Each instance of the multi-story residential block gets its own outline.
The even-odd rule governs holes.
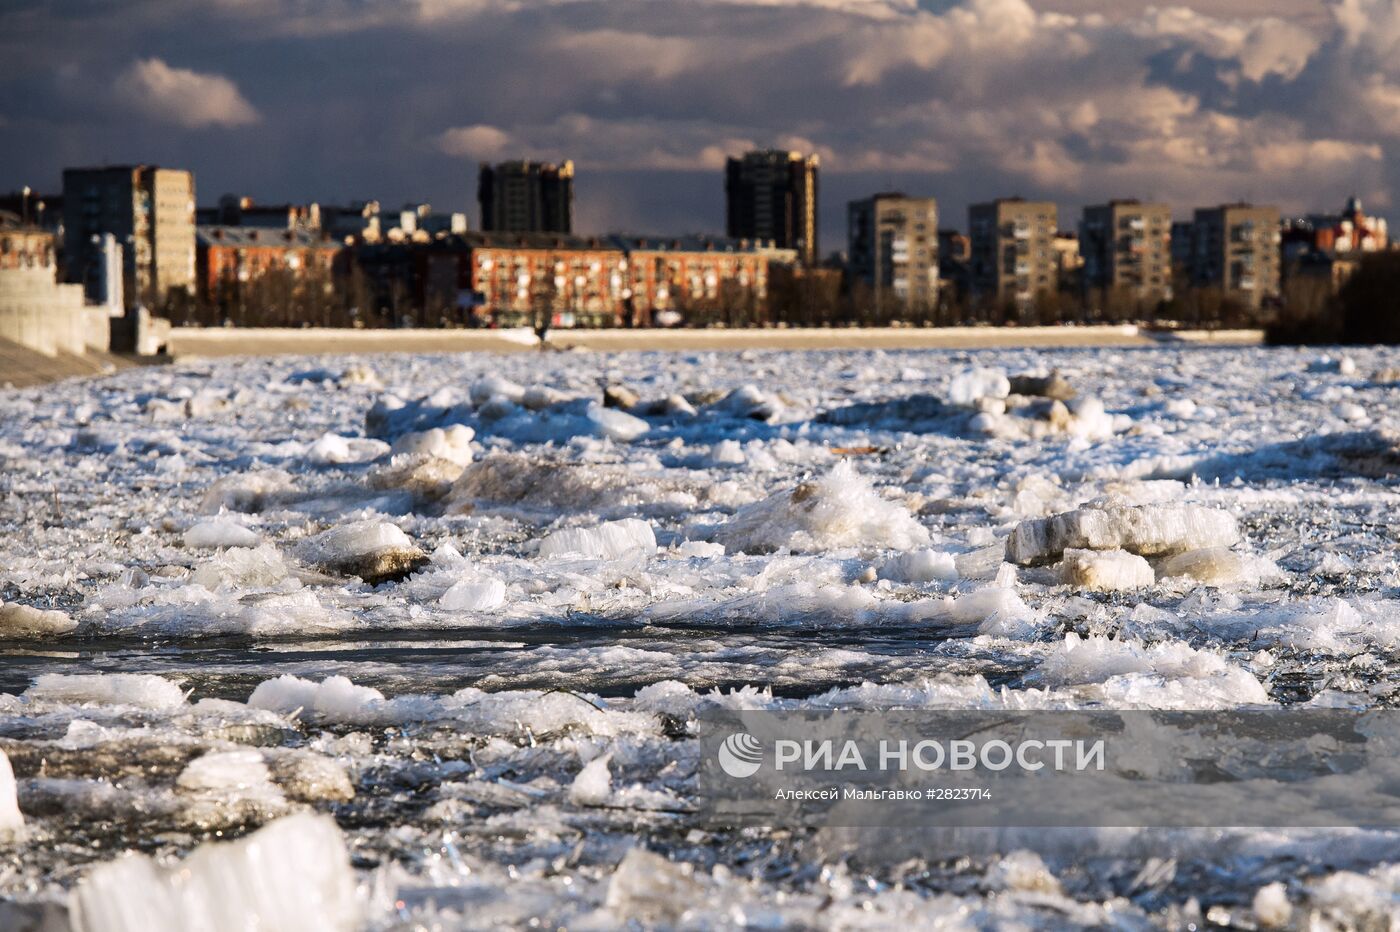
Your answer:
[[[434,312],[452,310],[451,318],[471,318],[505,326],[539,323],[544,314],[553,326],[651,326],[672,315],[694,321],[752,321],[765,317],[770,279],[774,266],[795,263],[797,253],[763,244],[702,237],[668,238],[616,236],[605,239],[535,234],[471,233],[441,237],[428,242],[370,243],[354,248],[355,262],[368,278],[382,305],[402,311],[405,306]]]
[[[572,160],[556,164],[522,160],[480,166],[478,182],[478,200],[480,208],[482,230],[487,232],[555,233],[568,234],[572,231],[574,168]]]
[[[818,257],[818,156],[778,150],[749,151],[741,157],[730,157],[726,162],[725,183],[727,207],[726,231],[729,238],[768,241],[780,248],[795,249],[803,263],[814,266]]]
[[[969,210],[970,241],[969,282],[973,299],[1023,311],[1033,305],[1038,296],[1053,294],[1059,288],[1055,242],[1058,226],[1057,208],[1053,202],[1034,202],[1015,197],[971,206]]]
[[[848,206],[848,269],[852,279],[866,284],[872,291],[876,308],[883,308],[890,304],[910,308],[932,308],[938,304],[939,277],[937,207],[934,198],[911,198],[898,193],[883,193],[864,200],[850,202]]]
[[[199,226],[197,230],[198,293],[202,301],[210,304],[224,291],[253,283],[273,271],[288,273],[292,280],[329,282],[337,257],[343,248],[340,244],[305,229],[274,229],[244,226]]]
[[[697,236],[678,238],[617,237],[612,240],[626,255],[625,317],[636,326],[651,326],[658,322],[658,315],[674,314],[684,318],[716,318],[726,323],[766,320],[772,266],[795,264],[798,252],[759,242]]]
[[[1280,213],[1276,207],[1244,204],[1230,204],[1195,210],[1188,271],[1191,283],[1197,287],[1218,288],[1227,296],[1255,309],[1278,297],[1280,288]]]
[[[1153,306],[1172,296],[1171,210],[1168,205],[1125,199],[1085,208],[1079,231],[1079,248],[1083,263],[1081,281],[1085,299],[1090,308],[1101,311],[1109,304],[1121,305],[1120,310]]]
[[[193,175],[187,171],[140,165],[65,170],[63,194],[66,279],[95,287],[102,261],[101,234],[112,234],[124,249],[124,293],[128,307],[161,305],[176,288],[192,292],[195,285],[195,192]]]

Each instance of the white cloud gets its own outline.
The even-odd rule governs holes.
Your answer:
[[[500,158],[508,152],[514,144],[511,134],[494,126],[478,124],[469,126],[452,128],[445,131],[438,137],[437,143],[440,150],[449,155],[464,156],[479,160],[490,160]]]
[[[257,110],[245,99],[232,81],[220,75],[205,74],[182,68],[173,68],[157,57],[134,61],[118,78],[114,90],[120,101],[151,119],[191,128],[218,126],[229,127],[257,123],[261,117]]]

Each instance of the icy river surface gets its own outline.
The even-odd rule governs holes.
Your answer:
[[[719,827],[696,818],[697,716],[707,709],[1224,709],[1293,706],[1394,708],[1400,656],[1400,368],[1395,350],[1148,349],[653,354],[568,353],[195,360],[29,390],[0,390],[0,929],[166,932],[185,929],[764,928],[1393,928],[1400,920],[1400,831],[1369,829],[929,829],[891,840],[844,828]]]

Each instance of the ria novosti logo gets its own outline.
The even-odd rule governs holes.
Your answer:
[[[721,745],[717,753],[717,758],[722,770],[730,777],[741,779],[751,777],[761,768],[763,756],[762,743],[752,735],[744,732],[735,732],[727,737]]]

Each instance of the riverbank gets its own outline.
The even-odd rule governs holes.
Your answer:
[[[929,328],[741,329],[553,330],[547,335],[548,346],[559,350],[624,351],[694,351],[884,349],[888,350],[1129,346],[1151,346],[1166,342],[1235,346],[1261,344],[1261,330],[1154,332],[1130,326],[994,328],[988,327]],[[538,340],[526,330],[403,330],[175,328],[170,335],[166,349],[172,357],[258,356],[292,354],[489,352],[510,353],[538,350]]]

